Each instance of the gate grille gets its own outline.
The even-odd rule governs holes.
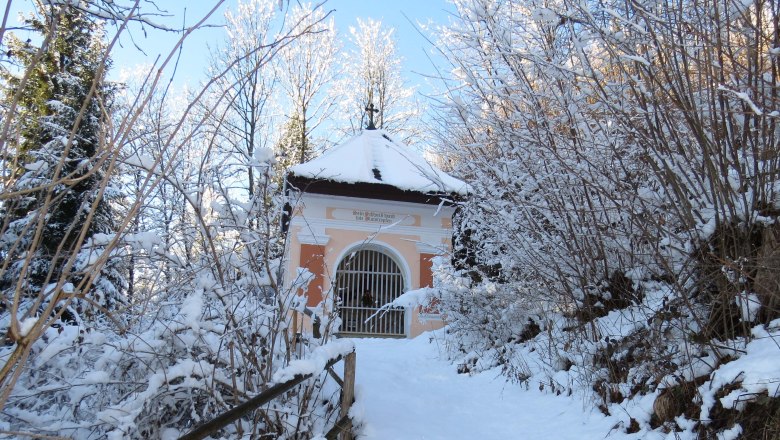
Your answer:
[[[393,301],[403,293],[404,281],[400,268],[390,256],[379,251],[368,249],[362,249],[347,256],[338,264],[335,287],[340,300],[339,314],[342,321],[340,335],[354,334],[395,336],[404,336],[404,309],[391,309],[376,314],[379,308]],[[368,319],[375,314],[374,318]]]

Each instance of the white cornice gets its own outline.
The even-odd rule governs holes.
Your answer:
[[[318,245],[323,246],[327,245],[330,240],[330,236],[325,234],[316,234],[306,233],[302,231],[297,234],[298,241],[302,244]]]
[[[442,244],[436,245],[425,242],[419,241],[415,243],[418,253],[423,253],[436,255],[440,255],[447,252],[449,250]]]
[[[344,220],[339,220],[315,218],[306,218],[304,222],[298,215],[291,220],[291,226],[305,226],[312,229],[318,229],[331,228],[335,229],[359,231],[373,233],[382,233],[425,237],[450,238],[452,233],[450,228],[436,228],[400,225],[378,225],[366,222],[359,222]]]
[[[407,202],[355,197],[350,197],[334,195],[328,195],[313,193],[302,193],[301,198],[310,198],[316,200],[327,201],[331,202],[336,201],[344,204],[345,207],[352,207],[356,202],[380,205],[384,207],[389,207],[410,208],[425,211],[437,211],[444,212],[444,210],[450,210],[454,211],[455,208],[451,205],[445,205],[440,208],[438,204],[430,204]]]

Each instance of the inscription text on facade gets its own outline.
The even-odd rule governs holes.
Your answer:
[[[397,215],[393,213],[363,210],[353,210],[352,213],[355,221],[361,221],[375,223],[385,224],[389,224],[394,223],[397,219]]]

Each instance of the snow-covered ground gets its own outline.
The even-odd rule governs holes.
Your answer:
[[[579,439],[625,438],[625,434],[611,430],[618,420],[593,411],[579,398],[552,395],[518,384],[507,383],[495,370],[471,376],[457,374],[456,367],[440,357],[437,340],[427,334],[412,340],[374,339],[355,339],[357,356],[356,401],[352,416],[363,422],[360,439],[396,440],[473,439],[547,439],[552,440]]]

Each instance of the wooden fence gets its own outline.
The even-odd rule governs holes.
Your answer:
[[[315,372],[310,374],[296,375],[290,380],[273,385],[258,395],[202,424],[183,436],[178,440],[193,440],[202,439],[214,433],[252,411],[269,402],[315,375]],[[340,355],[328,361],[323,371],[327,371],[336,381],[342,389],[341,398],[340,417],[333,428],[326,435],[327,440],[351,440],[352,424],[348,414],[354,399],[354,394],[356,359],[356,355],[353,351],[344,356]],[[332,366],[344,359],[344,375],[343,380],[333,371]]]

